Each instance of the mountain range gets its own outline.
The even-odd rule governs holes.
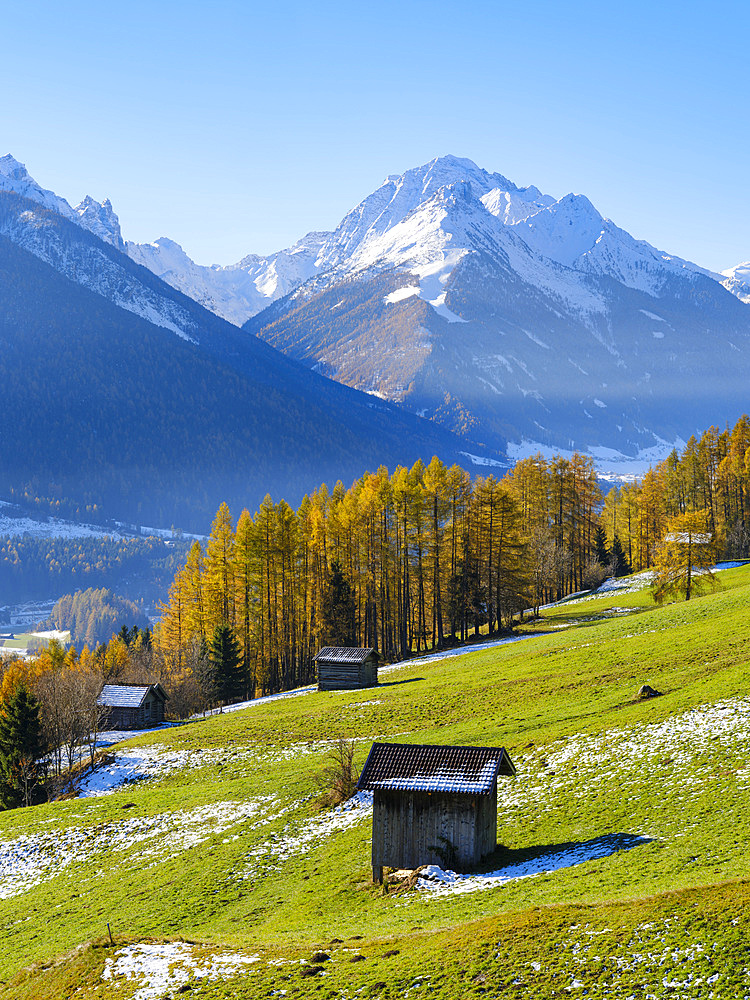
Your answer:
[[[4,190],[0,190],[0,375],[4,401],[0,413],[0,489],[6,496],[34,504],[49,512],[89,520],[103,517],[203,531],[221,502],[227,499],[236,515],[244,505],[255,507],[268,492],[294,503],[322,482],[349,481],[381,465],[409,464],[439,454],[446,462],[467,461],[466,450],[482,461],[499,462],[501,458],[389,403],[326,379],[209,311],[127,256],[109,207],[87,200],[76,209],[35,185],[20,165],[13,166],[3,159]]]
[[[424,418],[447,431],[481,443],[464,446],[465,453],[560,449],[584,449],[605,463],[662,456],[692,433],[718,421],[733,420],[747,409],[746,387],[750,370],[750,263],[718,274],[637,240],[602,216],[585,196],[569,194],[558,200],[534,187],[518,187],[501,174],[484,171],[470,160],[447,156],[390,178],[346,215],[334,231],[309,233],[289,248],[268,256],[251,254],[229,267],[198,265],[170,238],[143,245],[124,241],[111,203],[86,198],[77,208],[38,186],[12,157],[0,158],[0,187],[24,196],[37,206],[0,223],[0,232],[68,277],[143,318],[169,330],[242,373],[248,369],[247,345],[264,341],[312,371]],[[43,208],[96,238],[81,258],[60,249],[37,217]],[[146,268],[159,282],[148,284]]]
[[[388,179],[347,215],[333,232],[310,233],[290,248],[267,257],[249,255],[230,267],[199,267],[174,242],[164,238],[147,245],[126,244],[127,252],[175,287],[306,365],[350,386],[375,394],[497,449],[508,444],[515,455],[538,447],[586,450],[617,468],[619,458],[660,457],[695,431],[720,420],[733,420],[748,407],[745,390],[750,369],[750,263],[719,274],[639,241],[601,215],[585,196],[571,194],[557,200],[533,187],[518,187],[501,174],[484,171],[470,160],[447,156]]]

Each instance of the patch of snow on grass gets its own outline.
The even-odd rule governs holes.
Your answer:
[[[214,715],[238,711],[253,707],[273,701],[286,698],[290,698],[308,694],[317,691],[317,685],[311,685],[305,687],[284,691],[237,703],[219,708],[213,709],[205,713],[200,713],[192,717],[193,720],[197,720]]]
[[[512,635],[496,640],[480,642],[473,645],[454,648],[402,661],[379,669],[378,676],[400,669],[411,666],[418,667],[422,665],[457,656],[478,652],[512,643],[532,639],[548,633],[537,632],[523,635]]]
[[[571,605],[596,600],[609,593],[617,593],[622,595],[634,593],[647,589],[651,584],[654,574],[652,570],[647,570],[640,573],[627,577],[616,578],[612,577],[606,580],[597,590],[562,600],[559,604]]]
[[[109,981],[123,980],[138,987],[131,1000],[162,1000],[168,990],[177,991],[192,978],[213,980],[226,979],[248,971],[248,967],[260,961],[258,955],[245,956],[230,952],[224,952],[208,956],[196,956],[194,946],[181,942],[165,944],[136,944],[120,949],[114,958],[106,958],[102,979]]]
[[[646,570],[630,576],[617,578],[613,577],[608,578],[597,590],[569,596],[560,601],[544,607],[574,604],[598,599],[604,595],[614,592],[621,594],[627,594],[639,592],[651,586],[654,576],[654,570]],[[748,560],[741,561],[727,561],[718,563],[711,568],[716,572],[746,565]]]
[[[643,773],[658,774],[661,794],[679,793],[683,801],[705,794],[706,783],[717,779],[711,768],[696,767],[696,761],[707,755],[745,752],[750,724],[750,698],[737,697],[697,707],[659,722],[641,723],[596,734],[577,734],[533,751],[518,751],[514,759],[518,775],[512,780],[498,785],[498,815],[532,815],[540,809],[554,809],[557,802],[583,796],[607,795],[615,787],[620,798],[638,800],[644,794]],[[686,836],[685,830],[663,827],[670,836]],[[658,826],[666,818],[656,813],[652,820]],[[743,775],[738,771],[736,778],[740,788]],[[581,774],[585,776],[585,790],[581,785]]]
[[[469,875],[461,874],[432,865],[426,866],[420,874],[417,883],[419,889],[432,896],[469,893],[501,886],[512,881],[549,874],[555,871],[608,856],[622,850],[630,849],[647,842],[647,837],[612,835],[568,847],[563,850],[546,853],[533,858],[492,872]]]
[[[316,843],[338,832],[348,830],[372,815],[373,792],[359,791],[344,803],[319,815],[306,820],[296,828],[293,822],[286,825],[279,835],[274,835],[251,851],[249,857],[254,863],[252,869],[243,876],[247,879],[254,879],[258,873],[258,861],[262,869],[276,869],[280,863],[306,852]]]
[[[144,857],[162,858],[172,856],[255,816],[274,799],[260,798],[246,802],[222,801],[191,809],[146,816],[136,816],[113,822],[23,835],[13,840],[0,841],[0,899],[13,897],[57,876],[74,863],[84,862],[97,855],[125,854],[137,846],[137,865],[142,865]],[[110,858],[107,863],[112,866],[115,862]]]
[[[79,786],[80,798],[92,797],[110,794],[122,785],[148,779],[154,780],[162,777],[174,771],[218,765],[227,761],[227,751],[195,750],[175,750],[169,751],[162,745],[156,744],[146,747],[136,747],[114,754],[110,760],[98,767],[84,778]]]
[[[720,973],[714,971],[714,954],[718,945],[695,940],[686,945],[679,942],[680,927],[675,918],[669,917],[659,921],[644,923],[634,928],[629,938],[616,936],[607,943],[612,952],[604,956],[596,939],[602,934],[613,934],[610,928],[590,929],[590,924],[570,926],[570,938],[562,943],[560,958],[570,968],[575,967],[577,974],[585,973],[586,980],[607,982],[612,996],[641,997],[656,1000],[664,995],[664,989],[673,990],[683,989],[690,992],[669,994],[679,997],[698,997],[739,996],[736,985],[727,983],[725,992],[706,992],[701,986],[714,986],[721,978]],[[638,993],[633,992],[632,972],[638,976]],[[652,982],[644,981],[650,974]]]

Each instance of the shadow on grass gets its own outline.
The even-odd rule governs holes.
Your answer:
[[[429,866],[421,872],[422,886],[437,891],[470,892],[502,885],[509,881],[543,875],[645,845],[651,842],[651,838],[631,834],[617,833],[602,836],[586,841],[570,842],[516,850],[499,845],[493,853],[485,859],[480,869],[464,874]]]
[[[549,844],[515,850],[499,844],[493,853],[483,860],[482,867],[475,872],[482,873],[488,870],[537,862],[542,865],[554,858],[571,856],[581,854],[586,859],[593,857],[603,857],[624,850],[628,850],[651,842],[652,838],[634,834],[616,833],[602,836],[585,841],[562,842],[557,844]]]
[[[406,684],[418,681],[422,681],[426,678],[420,677],[412,677],[401,680],[395,681],[379,681],[377,686],[379,687],[394,686]]]

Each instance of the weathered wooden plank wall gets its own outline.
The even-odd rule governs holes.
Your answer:
[[[318,690],[332,690],[369,687],[377,684],[377,666],[376,662],[355,663],[329,662],[318,659],[317,663],[318,673]]]
[[[384,866],[399,868],[415,868],[426,863],[462,869],[478,866],[482,858],[492,852],[496,845],[497,799],[495,786],[489,795],[472,795],[436,792],[415,792],[375,790],[374,797],[372,851],[372,867],[376,870]]]

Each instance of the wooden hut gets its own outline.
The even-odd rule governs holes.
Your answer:
[[[113,729],[137,729],[160,724],[164,721],[165,705],[168,696],[160,684],[146,685],[105,684],[97,700],[99,705],[108,711],[102,728]]]
[[[514,775],[516,770],[504,748],[414,745],[374,743],[359,779],[358,789],[373,791],[372,881],[382,882],[383,866],[414,869],[426,863],[462,870],[478,866],[482,858],[495,851],[497,840],[497,774]]]
[[[378,667],[379,657],[377,652],[371,648],[341,647],[326,647],[321,649],[314,659],[317,666],[319,690],[355,689],[373,686],[378,683]]]

